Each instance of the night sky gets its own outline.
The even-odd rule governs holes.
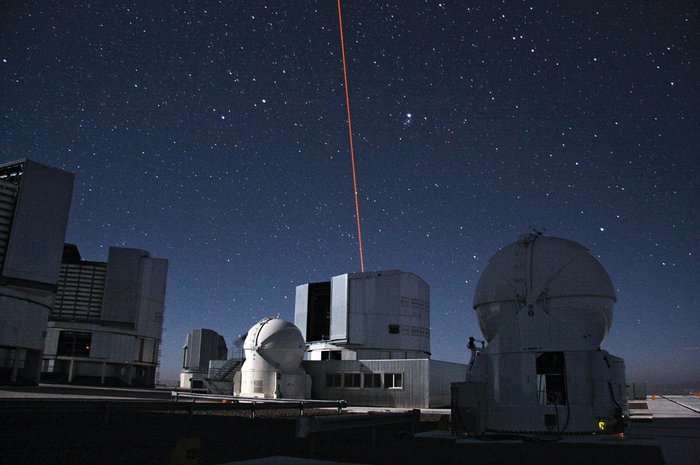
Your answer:
[[[694,1],[526,2],[408,1],[379,2],[344,0],[343,17],[366,270],[400,269],[418,274],[431,285],[432,353],[436,359],[465,362],[467,336],[481,336],[471,304],[475,285],[490,256],[532,228],[586,245],[607,269],[619,294],[612,330],[602,347],[627,360],[628,381],[645,381],[653,385],[700,386],[700,224],[699,213],[700,11]],[[293,322],[295,286],[360,269],[336,1],[68,2],[70,1],[2,2],[0,14],[0,162],[27,157],[77,174],[67,240],[78,245],[84,259],[105,261],[109,245],[141,248],[170,261],[160,380],[177,379],[186,332],[201,327],[215,329],[230,343],[262,317],[278,315]]]

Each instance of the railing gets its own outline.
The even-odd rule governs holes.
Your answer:
[[[23,413],[27,415],[32,415],[36,412],[49,410],[53,413],[59,413],[63,412],[72,414],[78,412],[85,414],[101,414],[103,425],[108,425],[111,421],[112,414],[121,412],[136,411],[142,412],[167,411],[173,412],[182,411],[192,414],[193,410],[218,409],[227,407],[216,404],[205,405],[203,404],[197,405],[173,402],[169,400],[158,401],[154,400],[102,400],[80,399],[59,400],[55,399],[38,399],[26,400],[14,399],[0,401],[0,410],[7,414],[12,413]]]
[[[213,405],[224,405],[233,410],[250,410],[250,418],[255,418],[257,410],[298,409],[300,417],[304,415],[304,410],[310,408],[336,408],[339,414],[347,405],[346,401],[342,400],[320,400],[298,399],[273,399],[238,397],[225,395],[197,394],[187,392],[173,391],[171,395],[175,398],[176,403],[184,404]]]
[[[226,361],[222,366],[212,371],[212,373],[209,373],[209,379],[212,381],[222,381],[234,371],[242,364],[243,360],[239,358],[231,358]]]

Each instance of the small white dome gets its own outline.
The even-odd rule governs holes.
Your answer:
[[[293,323],[277,318],[265,318],[252,327],[248,332],[244,345],[247,358],[255,353],[261,356],[274,366],[284,369],[291,369],[299,367],[303,359],[305,348],[305,342],[300,331]]]

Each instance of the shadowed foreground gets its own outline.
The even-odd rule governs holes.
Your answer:
[[[72,412],[55,402],[42,401],[32,408],[14,408],[11,400],[0,404],[3,426],[0,430],[0,462],[15,464],[153,464],[188,463],[213,464],[279,455],[310,457],[312,450],[310,441],[295,439],[295,411],[259,411],[253,420],[246,411],[206,410],[190,413],[186,411],[151,411],[135,409],[123,410],[108,408]],[[363,429],[319,434],[313,448],[314,458],[367,463],[425,464],[430,463],[455,464],[469,463],[492,464],[574,464],[608,463],[641,465],[663,463],[660,448],[649,445],[628,445],[555,442],[482,442],[463,444],[443,439],[414,437],[406,426],[395,425],[378,428],[375,433],[377,448],[372,448],[373,436],[371,429]],[[417,432],[437,429],[437,421],[423,421],[415,428]],[[317,410],[308,414],[334,414],[332,410]]]

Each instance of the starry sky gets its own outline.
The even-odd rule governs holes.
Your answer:
[[[628,381],[700,387],[700,223],[699,214],[700,10],[690,1],[569,2],[541,1],[343,1],[343,19],[366,271],[397,269],[416,273],[431,285],[432,357],[443,360],[465,362],[467,336],[480,334],[471,305],[475,286],[491,255],[532,228],[586,245],[608,270],[619,294],[612,330],[602,347],[627,360]],[[160,379],[177,379],[186,332],[201,327],[215,329],[230,343],[262,317],[276,314],[293,321],[295,286],[360,269],[336,1],[84,1],[3,1],[0,13],[0,162],[27,157],[77,174],[66,241],[77,244],[85,260],[105,261],[109,245],[141,248],[170,261]]]

